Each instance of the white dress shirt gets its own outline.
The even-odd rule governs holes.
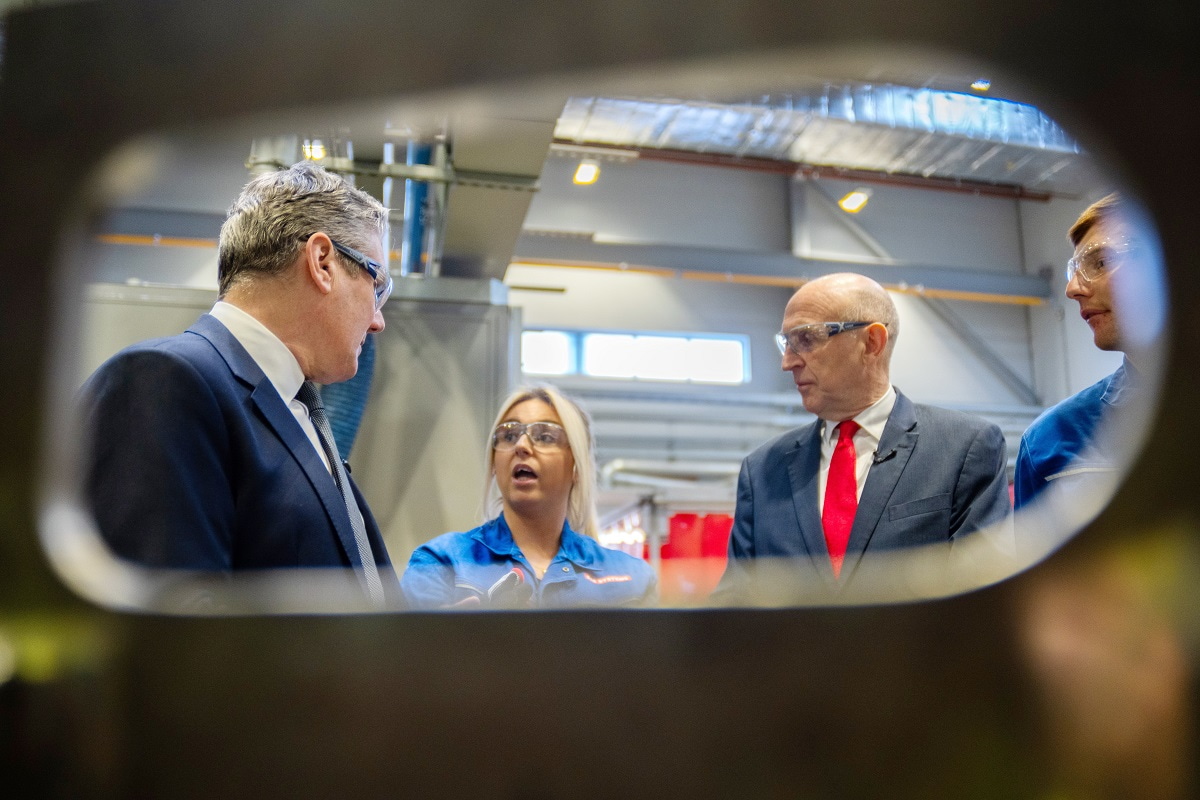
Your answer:
[[[281,340],[249,313],[229,303],[218,301],[209,313],[225,326],[265,374],[300,425],[328,470],[331,468],[306,406],[295,397],[305,379],[300,366],[294,355]]]
[[[889,385],[887,392],[878,400],[853,418],[860,426],[853,438],[856,454],[856,472],[857,496],[861,498],[862,491],[885,427],[896,401],[895,388]],[[836,427],[838,422],[822,421],[821,442],[821,456],[818,493],[818,511],[822,514],[830,462],[838,439]]]

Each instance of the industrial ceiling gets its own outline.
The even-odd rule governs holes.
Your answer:
[[[556,124],[555,141],[582,145],[709,154],[923,179],[1015,188],[1029,193],[1077,195],[1094,179],[1093,163],[1058,124],[1030,105],[968,93],[893,85],[827,84],[816,90],[729,104],[625,97],[571,97]]]

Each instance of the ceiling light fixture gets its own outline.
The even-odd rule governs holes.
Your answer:
[[[577,185],[590,185],[597,182],[600,172],[600,168],[598,162],[590,159],[585,159],[580,162],[574,175],[573,182]]]
[[[321,160],[325,158],[327,154],[326,148],[320,139],[305,140],[302,146],[303,155],[306,160]]]
[[[838,201],[839,208],[848,213],[857,213],[866,205],[870,198],[872,193],[870,189],[862,188],[857,188],[847,194]]]

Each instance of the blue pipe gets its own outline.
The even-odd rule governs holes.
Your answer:
[[[322,386],[321,395],[340,456],[344,460],[348,459],[356,437],[370,392],[374,370],[376,349],[376,334],[368,333],[359,357],[358,372],[348,381]]]
[[[376,348],[376,334],[368,334],[361,350],[357,374],[347,381],[322,387],[322,396],[341,459],[348,459],[357,435],[369,396],[373,377]],[[405,182],[405,212],[404,237],[401,244],[400,275],[423,274],[425,270],[422,260],[427,222],[427,210],[428,184],[408,178]],[[410,139],[406,151],[406,165],[428,165],[432,162],[433,144]]]
[[[425,234],[428,222],[427,201],[429,188],[426,182],[409,179],[405,181],[405,212],[404,235],[401,248],[400,276],[426,272],[423,261]],[[414,140],[407,142],[406,155],[406,165],[429,165],[432,161],[433,147],[431,143]]]

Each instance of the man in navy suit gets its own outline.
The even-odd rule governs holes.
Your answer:
[[[777,343],[783,355],[782,369],[791,372],[806,409],[819,419],[762,445],[745,459],[740,470],[728,565],[718,596],[741,591],[771,597],[779,587],[763,585],[783,579],[786,597],[842,596],[851,583],[867,597],[873,584],[889,582],[889,560],[877,554],[933,545],[943,555],[966,535],[995,523],[1010,526],[1005,440],[998,426],[963,413],[913,403],[890,384],[890,359],[899,331],[899,318],[891,298],[879,284],[863,276],[849,273],[826,276],[806,283],[788,302]]]
[[[302,568],[336,568],[318,573],[366,592],[377,608],[398,595],[398,584],[376,522],[353,482],[345,479],[354,501],[345,500],[338,486],[346,469],[331,457],[307,405],[296,398],[302,386],[344,381],[356,375],[359,352],[368,333],[383,330],[382,306],[392,286],[383,255],[388,213],[381,203],[333,173],[306,163],[251,179],[232,206],[219,234],[219,301],[188,330],[176,336],[136,344],[111,357],[85,384],[82,395],[91,442],[85,489],[100,532],[115,555],[139,565],[220,574]]]

